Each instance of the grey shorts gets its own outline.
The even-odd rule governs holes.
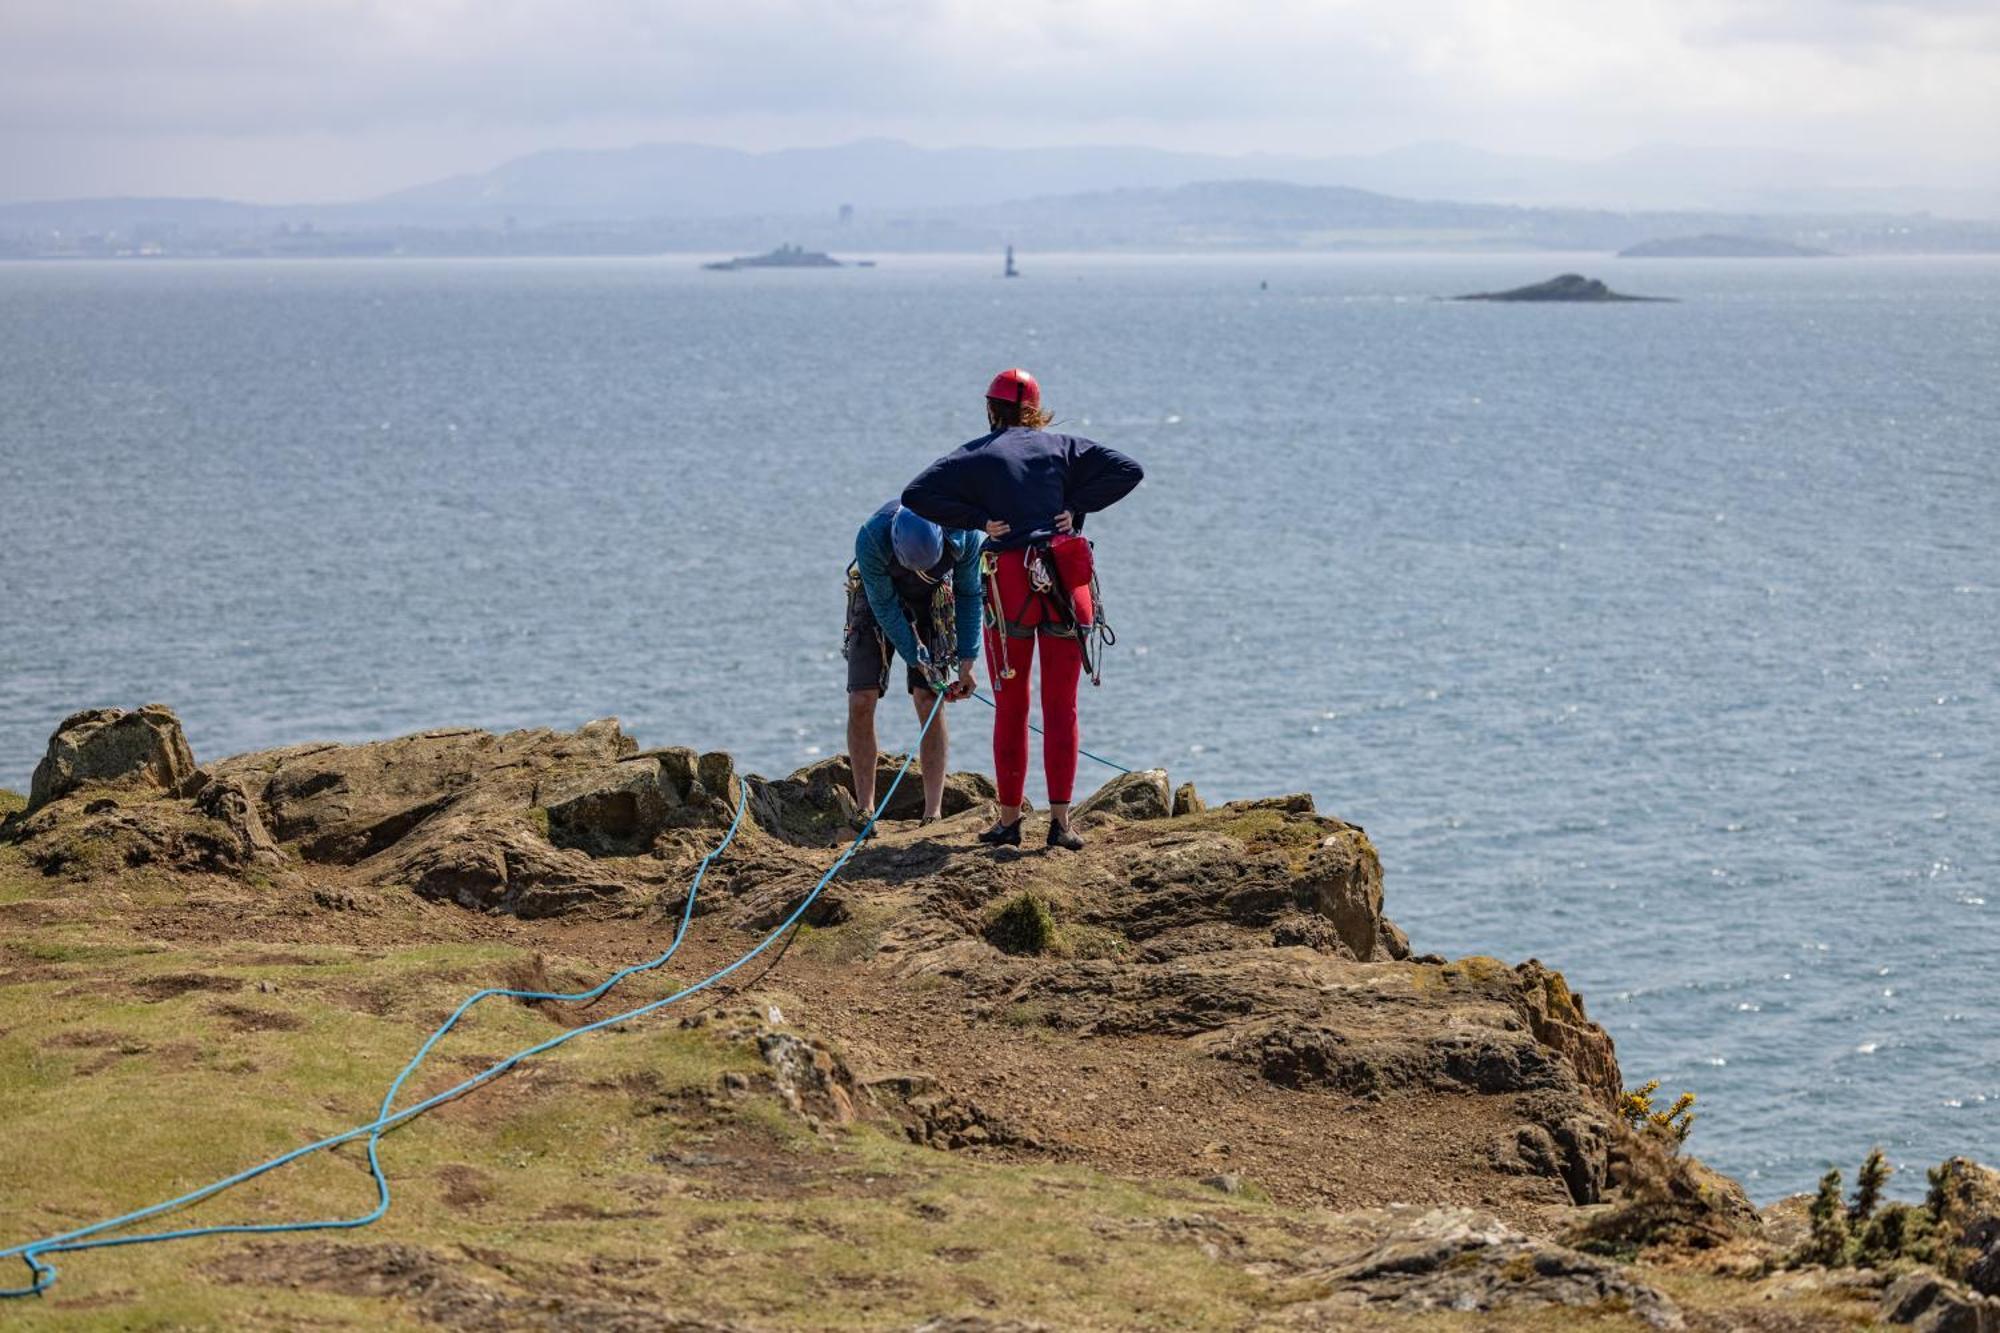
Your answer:
[[[879,697],[887,694],[895,651],[878,623],[864,592],[857,586],[849,591],[845,632],[845,654],[847,661],[847,692],[852,693],[873,690]],[[940,662],[950,655],[948,645],[943,652],[931,631],[931,617],[927,611],[904,602],[902,608],[921,644]],[[930,684],[916,667],[906,667],[906,683],[910,694],[930,690]]]

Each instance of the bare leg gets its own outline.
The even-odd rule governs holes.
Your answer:
[[[875,714],[878,696],[872,688],[848,693],[847,745],[852,772],[855,802],[864,816],[874,808],[878,750],[875,727]]]
[[[1058,827],[1067,828],[1069,821],[1070,802],[1059,803],[1051,803],[1050,810],[1051,822]]]
[[[944,709],[939,709],[934,720],[923,736],[920,747],[920,758],[924,796],[924,819],[935,819],[940,817],[948,763],[948,733]],[[933,691],[918,690],[911,693],[920,725],[929,716],[938,696]]]

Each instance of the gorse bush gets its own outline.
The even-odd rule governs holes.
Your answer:
[[[1881,1198],[1882,1191],[1892,1173],[1881,1150],[1875,1147],[1866,1157],[1857,1176],[1857,1192],[1848,1213],[1850,1222],[1857,1225],[1866,1223],[1874,1213]]]
[[[1808,1211],[1810,1226],[1809,1236],[1794,1257],[1795,1263],[1834,1267],[1842,1264],[1851,1256],[1852,1240],[1848,1211],[1842,1198],[1842,1174],[1836,1167],[1823,1176]]]
[[[1943,1197],[1940,1172],[1933,1169],[1925,1206],[1880,1202],[1893,1171],[1879,1149],[1872,1150],[1858,1171],[1856,1192],[1851,1202],[1843,1199],[1841,1171],[1832,1168],[1823,1176],[1809,1209],[1810,1235],[1790,1257],[1791,1266],[1856,1267],[1883,1268],[1899,1263],[1936,1264],[1950,1258],[1942,1229]]]
[[[1689,1137],[1695,1118],[1693,1107],[1697,1098],[1692,1091],[1684,1091],[1664,1110],[1655,1107],[1653,1097],[1660,1087],[1660,1080],[1653,1079],[1636,1089],[1627,1090],[1620,1096],[1618,1109],[1622,1119],[1635,1131],[1669,1136],[1677,1146]]]

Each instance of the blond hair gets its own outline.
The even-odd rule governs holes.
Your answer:
[[[1030,429],[1042,429],[1049,425],[1053,419],[1052,415],[1037,403],[1017,403],[1001,399],[987,398],[989,423],[997,429],[1020,427]]]

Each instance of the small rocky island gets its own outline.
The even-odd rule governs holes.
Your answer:
[[[717,271],[731,271],[754,268],[834,268],[845,266],[826,253],[806,250],[796,245],[785,244],[762,255],[738,257],[727,260],[703,263],[705,269]]]
[[[391,1327],[711,1333],[832,1327],[994,1333],[1037,1328],[1702,1333],[1905,1327],[1916,1333],[2000,1329],[2000,1171],[1955,1157],[1906,1185],[1872,1152],[1855,1177],[1762,1208],[1687,1150],[1691,1105],[1629,1076],[1580,995],[1543,963],[1422,953],[1385,914],[1382,864],[1368,834],[1297,793],[1212,805],[1159,769],[1120,776],[1074,808],[1090,844],[1076,855],[980,846],[996,793],[980,774],[949,774],[942,819],[924,825],[914,780],[885,801],[885,823],[817,897],[807,897],[844,851],[854,810],[844,757],[774,779],[743,772],[728,754],[641,746],[610,718],[570,731],[445,728],[361,744],[312,743],[200,762],[170,708],[82,711],[59,723],[25,794],[0,791],[0,1114],[21,1149],[0,1176],[0,1247],[64,1232],[374,1117],[387,1083],[465,995],[483,987],[576,993],[688,931],[672,975],[638,975],[596,1004],[515,997],[477,1010],[403,1090],[404,1105],[516,1050],[668,994],[774,938],[765,957],[710,989],[537,1057],[398,1130],[386,1146],[395,1203],[374,1228],[61,1255],[60,1280],[26,1316],[134,1328],[166,1309],[186,1327]],[[151,1226],[349,1216],[375,1197],[353,1143]]]
[[[1806,258],[1829,257],[1831,252],[1800,245],[1778,238],[1709,233],[1693,236],[1651,239],[1618,252],[1620,258]]]
[[[1671,302],[1674,298],[1637,296],[1613,292],[1603,281],[1568,272],[1545,282],[1503,291],[1467,294],[1451,298],[1460,301],[1604,303],[1609,302]]]

